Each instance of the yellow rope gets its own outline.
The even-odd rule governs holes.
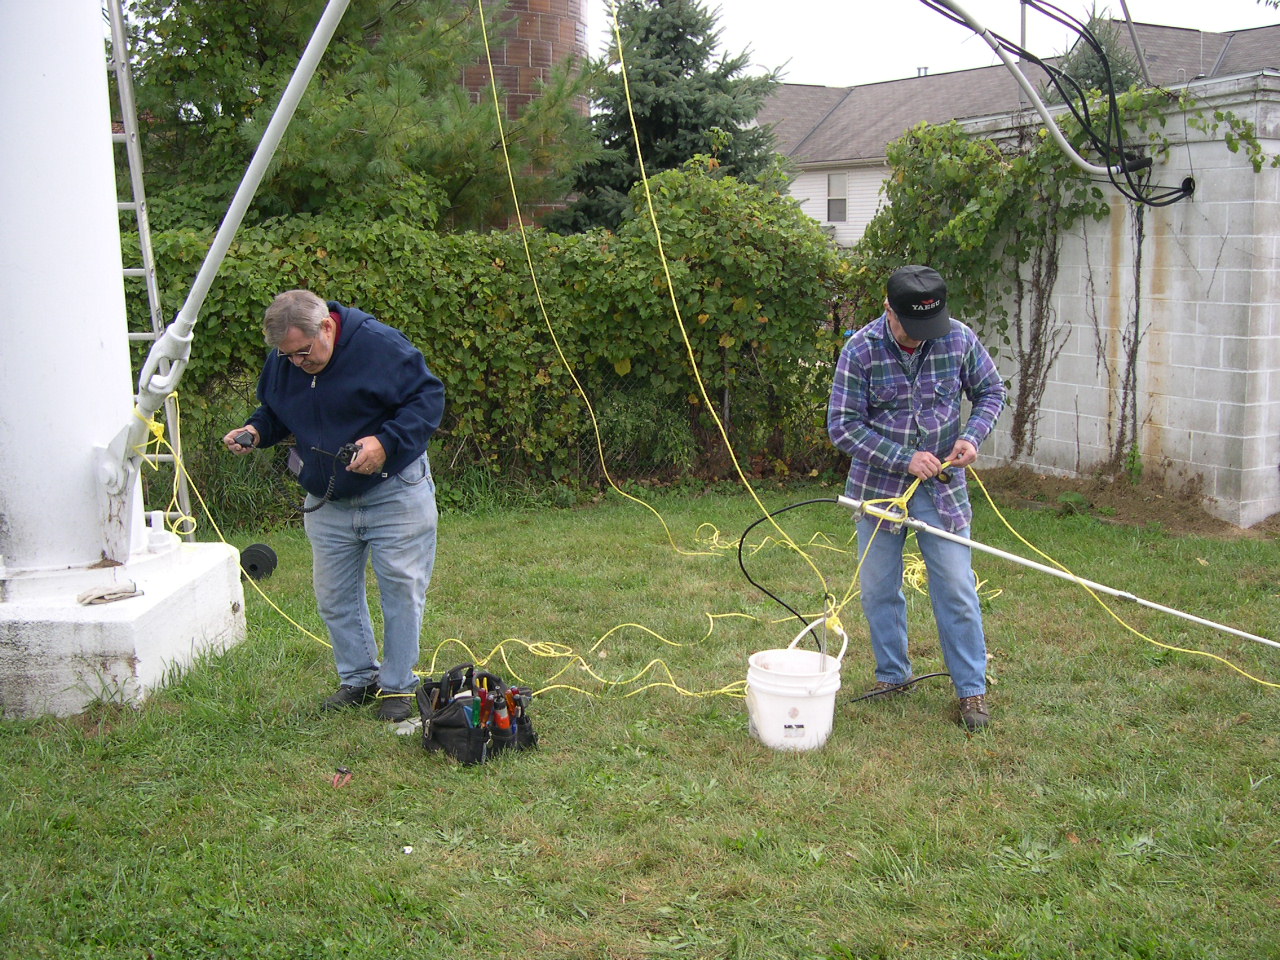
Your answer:
[[[529,243],[509,153],[494,73],[483,0],[477,0],[483,38],[491,80],[490,87],[516,220],[538,307],[559,358],[587,407],[603,472],[609,485],[615,492],[650,511],[659,521],[673,549],[684,555],[718,555],[726,546],[721,543],[708,550],[692,551],[680,548],[662,514],[649,503],[622,490],[615,482],[608,468],[597,417],[588,395],[565,356],[546,307]],[[673,309],[689,358],[691,368],[705,406],[716,424],[740,480],[765,516],[769,513],[746,477],[703,383],[679,307],[650,192],[638,135],[618,24],[616,6],[612,6],[611,14],[630,118],[635,139],[640,173],[657,242],[657,247]],[[785,542],[807,562],[818,578],[825,596],[829,591],[824,576],[808,554],[770,517],[770,522]]]
[[[1162,649],[1202,657],[1222,663],[1239,674],[1261,685],[1272,688],[1280,688],[1280,683],[1272,682],[1253,675],[1225,657],[1205,651],[1176,646],[1159,641],[1141,632],[1126,621],[1100,596],[1091,587],[1064,565],[1027,541],[1008,521],[998,507],[976,471],[971,471],[976,482],[999,519],[1015,538],[1046,561],[1067,574],[1087,592],[1121,627],[1145,641]]]
[[[519,683],[526,682],[507,656],[507,647],[520,647],[535,657],[562,660],[566,663],[533,693],[539,695],[555,689],[571,690],[593,698],[599,696],[619,696],[627,698],[654,687],[667,687],[685,696],[702,697],[721,695],[740,697],[745,696],[745,680],[733,682],[712,690],[700,691],[690,690],[677,683],[668,664],[660,658],[653,658],[630,676],[618,679],[610,679],[603,675],[580,654],[566,644],[542,642],[536,643],[517,638],[508,638],[500,642],[485,656],[479,657],[470,645],[458,638],[449,638],[440,642],[433,653],[424,676],[434,674],[442,650],[450,645],[462,647],[469,661],[482,668],[499,657],[507,673]],[[671,646],[686,646],[665,638],[641,625],[632,623],[617,625],[596,641],[587,653],[592,653],[612,634],[624,628],[636,628]],[[602,693],[596,693],[572,683],[558,682],[562,676],[572,671],[583,674],[604,689]],[[617,690],[637,683],[656,672],[665,676],[665,680],[651,681],[620,695]],[[708,615],[713,622],[703,640],[711,635],[716,617],[745,615]]]
[[[146,424],[150,438],[140,445],[134,447],[133,452],[140,458],[140,462],[159,472],[159,464],[147,459],[153,445],[157,453],[166,447],[174,456],[175,467],[170,499],[165,511],[166,523],[171,531],[179,536],[185,536],[194,532],[197,527],[197,519],[181,511],[180,484],[180,475],[176,466],[178,458],[172,446],[165,437],[165,425],[156,420],[144,418],[135,405],[133,415]],[[174,401],[175,418],[178,412],[178,395],[176,391],[168,397]]]
[[[676,683],[668,665],[660,659],[654,659],[628,679],[609,680],[590,667],[584,658],[567,645],[547,642],[533,642],[512,638],[501,642],[485,658],[477,658],[471,648],[462,640],[451,638],[443,641],[436,647],[427,670],[416,670],[415,675],[429,678],[437,669],[437,659],[441,650],[451,644],[461,646],[479,667],[499,656],[507,670],[518,682],[525,682],[511,664],[506,654],[507,645],[519,645],[534,656],[569,661],[537,693],[544,693],[552,689],[571,689],[592,697],[597,695],[579,687],[554,682],[575,666],[606,688],[608,693],[637,682],[653,671],[661,671],[668,679],[648,683],[623,695],[629,697],[651,688],[668,687],[685,696],[700,697],[720,695],[744,697],[745,679],[708,691],[691,691]],[[185,477],[212,529],[223,544],[228,543],[198,487],[187,471],[183,460],[165,437],[162,423],[151,421],[148,426],[157,448],[163,448],[174,455],[175,479],[179,470]],[[245,577],[257,594],[279,615],[302,634],[330,649],[332,645],[294,619],[272,600],[252,577]],[[594,642],[587,654],[595,653],[604,642],[620,630],[631,628],[648,634],[669,646],[679,647],[691,645],[669,640],[639,623],[625,623],[612,628]],[[729,618],[759,619],[746,614],[708,614],[708,630],[698,642],[704,641],[712,635],[717,620]],[[179,409],[175,402],[175,415]]]
[[[586,407],[592,426],[602,470],[609,485],[616,493],[650,511],[662,526],[672,548],[683,555],[719,555],[712,552],[685,550],[678,545],[665,519],[659,511],[647,502],[621,489],[614,480],[608,468],[597,417],[591,401],[564,353],[546,307],[531,251],[518,196],[497,89],[488,34],[483,0],[477,0],[486,58],[490,73],[490,86],[503,156],[516,219],[538,308],[560,361],[571,378]]]
[[[740,481],[758,507],[786,544],[802,557],[817,576],[825,597],[830,593],[826,579],[813,560],[788,534],[770,514],[746,476],[730,441],[726,429],[707,392],[680,308],[654,205],[643,154],[630,86],[616,4],[610,3],[611,23],[616,45],[620,73],[635,145],[640,184],[643,188],[648,216],[654,233],[656,246],[673,312],[685,347],[690,367],[704,405],[715,424]]]
[[[879,534],[882,523],[878,523],[874,529],[866,547],[861,552],[848,588],[845,594],[838,603],[834,605],[834,612],[836,616],[859,594],[860,570],[874,540]],[[922,478],[916,477],[901,496],[864,501],[865,505],[883,505],[885,510],[900,513],[903,520],[909,516],[908,504],[922,482]],[[913,554],[904,556],[904,583],[908,584],[921,593],[927,593],[927,572],[922,558]],[[944,468],[949,465],[948,461],[943,463]]]

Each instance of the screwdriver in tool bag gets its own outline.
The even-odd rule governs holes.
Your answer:
[[[475,700],[471,692],[467,690],[461,691],[452,698],[452,702],[461,704],[462,711],[465,719],[469,727],[475,727],[475,721],[472,709]]]

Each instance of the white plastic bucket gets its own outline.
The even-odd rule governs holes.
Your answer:
[[[806,627],[787,648],[761,651],[749,656],[746,694],[750,733],[766,746],[779,750],[802,751],[824,746],[833,726],[835,696],[841,685],[840,666],[848,644],[847,634],[840,630],[843,641],[838,657],[833,657],[819,651],[796,649],[796,645],[806,634],[825,621],[818,619]]]

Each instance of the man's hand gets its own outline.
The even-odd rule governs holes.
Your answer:
[[[386,453],[380,441],[374,436],[367,436],[356,441],[360,449],[358,453],[347,466],[347,471],[368,475],[375,474],[381,471],[386,462]]]
[[[228,432],[221,440],[230,452],[239,455],[249,454],[260,442],[260,437],[256,428],[250,425],[246,425]],[[236,438],[247,432],[252,435],[252,443],[246,446],[241,444]]]
[[[978,453],[976,447],[969,441],[965,439],[958,439],[947,458],[951,465],[957,467],[965,467],[976,461]]]
[[[938,474],[941,469],[941,462],[937,457],[930,453],[918,450],[912,457],[908,470],[910,474],[924,480],[930,479]]]

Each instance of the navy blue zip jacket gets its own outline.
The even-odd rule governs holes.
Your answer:
[[[293,435],[302,466],[297,479],[313,496],[325,496],[333,479],[331,499],[341,499],[362,493],[413,463],[425,450],[444,412],[444,384],[430,372],[421,352],[400,332],[361,310],[329,300],[327,307],[341,318],[341,330],[329,363],[318,374],[309,374],[272,349],[260,375],[257,392],[260,405],[248,421],[259,433],[261,447],[269,447]],[[332,456],[345,444],[373,435],[381,442],[387,458],[381,474],[365,475],[350,472]]]

